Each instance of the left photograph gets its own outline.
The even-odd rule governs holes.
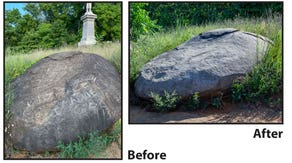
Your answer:
[[[122,159],[122,33],[122,2],[86,2],[82,3],[52,2],[3,2],[4,26],[4,103],[4,150],[3,159]]]

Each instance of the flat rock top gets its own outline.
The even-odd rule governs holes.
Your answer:
[[[192,38],[174,49],[159,55],[146,64],[142,69],[140,74],[135,84],[135,92],[139,97],[146,98],[150,98],[150,94],[151,92],[163,95],[164,91],[171,92],[176,91],[179,95],[186,96],[190,95],[196,92],[202,93],[225,89],[231,85],[233,79],[243,75],[251,71],[254,66],[259,62],[266,52],[268,45],[271,41],[265,37],[255,34],[241,31],[231,28],[225,29],[218,29],[202,33],[197,36]]]
[[[199,36],[203,39],[217,38],[226,34],[228,34],[239,31],[239,30],[232,28],[227,28],[223,29],[217,29],[210,31],[199,34]]]
[[[47,58],[50,58],[54,60],[62,60],[72,57],[74,57],[74,55],[80,55],[83,53],[79,51],[70,51],[68,52],[63,52],[57,53],[53,55],[47,56]]]

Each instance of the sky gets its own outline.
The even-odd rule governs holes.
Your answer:
[[[21,15],[23,15],[27,12],[23,10],[23,7],[27,4],[25,3],[5,3],[5,10],[12,10],[14,8],[18,9]]]

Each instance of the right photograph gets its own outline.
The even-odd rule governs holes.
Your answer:
[[[283,124],[283,12],[283,2],[148,2],[144,3],[138,2],[129,2],[129,120],[129,124]]]

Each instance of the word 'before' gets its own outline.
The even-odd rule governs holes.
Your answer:
[[[157,152],[149,152],[146,150],[145,150],[142,152],[137,152],[137,153],[133,150],[128,150],[128,159],[131,160],[135,159],[140,160],[160,160],[158,159],[165,160],[166,158],[166,153],[162,152],[161,153]]]

